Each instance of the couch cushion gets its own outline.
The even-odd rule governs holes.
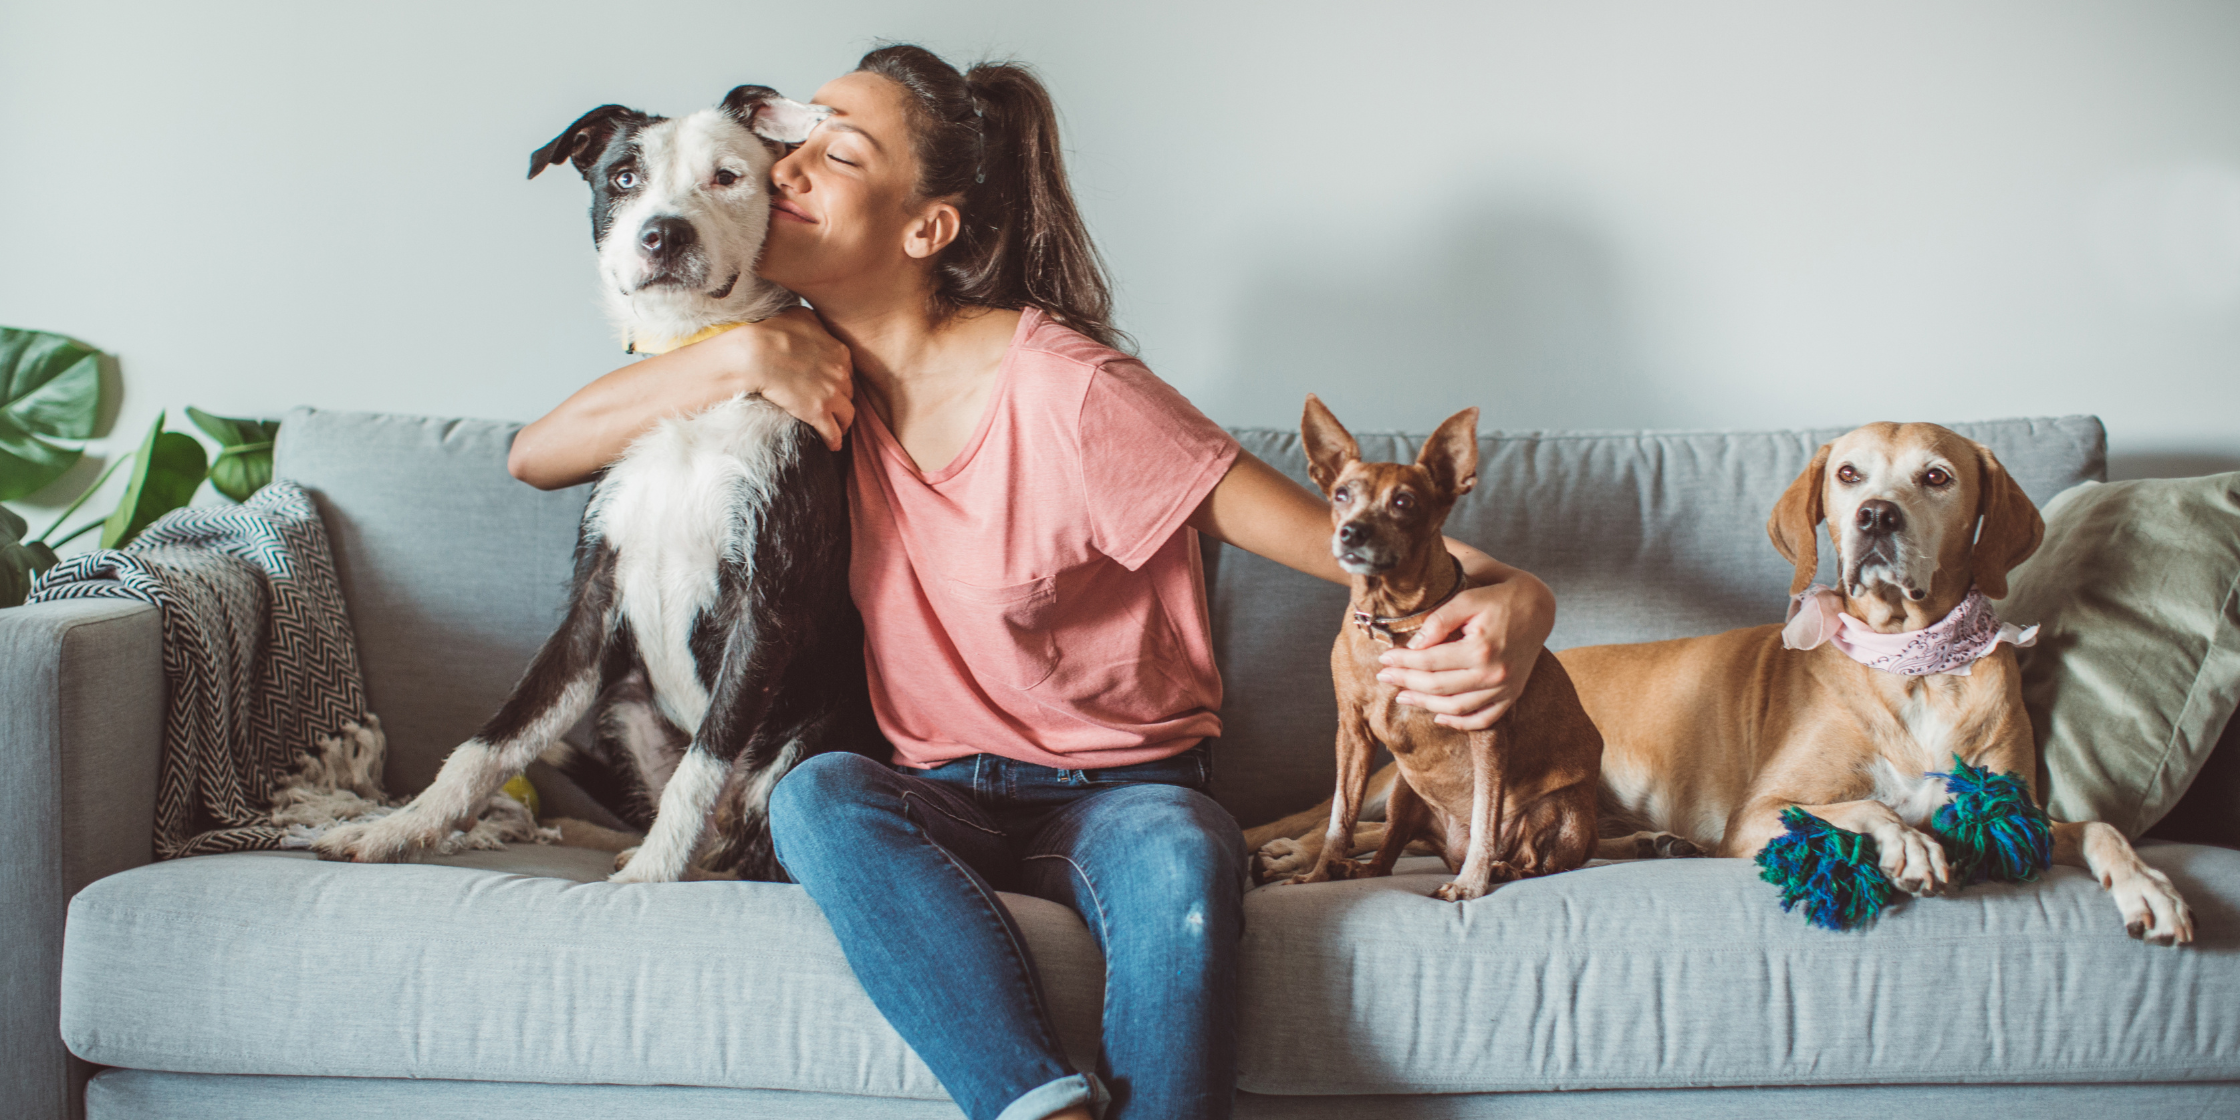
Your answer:
[[[1764,527],[1774,502],[1820,446],[1848,428],[1778,432],[1493,435],[1480,439],[1479,483],[1451,513],[1446,532],[1544,579],[1557,595],[1559,613],[1549,648],[1689,636],[1782,620],[1792,568],[1770,545]],[[1247,827],[1274,819],[1327,797],[1334,774],[1335,705],[1328,678],[1328,652],[1345,609],[1346,590],[1233,548],[1209,543],[1207,561],[1216,655],[1226,692],[1213,793]],[[2042,503],[2079,482],[2105,476],[2104,431],[2095,417],[1953,423],[1953,430],[1989,445],[2034,501]],[[1296,430],[1243,429],[1236,432],[1246,449],[1305,484],[1305,459]],[[1357,433],[1365,460],[1412,462],[1423,436]]]
[[[2079,484],[2047,506],[2044,544],[2012,574],[2002,614],[2041,626],[2036,646],[2019,652],[2023,695],[2046,777],[2046,807],[2058,820],[2103,820],[2136,837],[2158,822],[2184,796],[2210,757],[2240,701],[2240,471],[2206,477]]]
[[[1863,932],[1830,933],[1783,912],[1748,860],[1711,859],[1614,864],[1502,886],[1485,898],[1456,906],[1426,897],[1447,878],[1433,859],[1411,860],[1391,879],[1259,888],[1247,898],[1239,1088],[1266,1094],[1457,1093],[1547,1089],[1879,1083],[2227,1080],[2240,1077],[2240,851],[2150,843],[2141,855],[2170,876],[2195,909],[2198,942],[2182,949],[2155,948],[2126,938],[2117,909],[2084,871],[2057,867],[2042,884],[1977,887],[1952,897],[1904,902]]]
[[[445,755],[493,713],[564,609],[574,534],[589,487],[544,493],[511,479],[504,462],[518,424],[298,409],[282,422],[274,472],[311,490],[324,515],[356,633],[370,701],[390,735],[389,790],[408,793],[426,785]],[[1544,578],[1560,597],[1553,647],[1704,633],[1780,619],[1789,570],[1767,542],[1762,526],[1775,498],[1835,429],[1758,433],[1519,434],[1482,439],[1480,483],[1455,511],[1448,531]],[[1343,589],[1209,541],[1208,574],[1217,661],[1223,670],[1225,727],[1212,791],[1244,824],[1256,824],[1315,802],[1331,784],[1335,711],[1327,679],[1327,652],[1346,598]],[[2104,475],[2104,432],[2091,417],[1954,424],[1955,431],[1990,444],[2034,499],[2043,502],[2075,483]],[[1304,483],[1305,467],[1295,430],[1238,429],[1245,447]],[[1371,459],[1412,459],[1421,436],[1367,434],[1359,442]]]
[[[195,857],[138,868],[93,883],[70,904],[63,965],[62,1036],[73,1052],[93,1062],[171,1072],[717,1086],[944,1099],[940,1085],[867,999],[816,906],[797,885],[725,882],[621,886],[601,881],[613,857],[584,849],[525,846],[446,859],[447,865],[337,865],[282,852]],[[1084,925],[1068,907],[1026,896],[1003,895],[1035,957],[1061,1033],[1078,1060],[1093,1060],[1102,995],[1102,959]]]
[[[426,786],[445,756],[491,716],[565,611],[575,533],[590,487],[543,492],[512,479],[504,466],[517,423],[298,409],[285,417],[275,447],[275,477],[296,481],[312,494],[326,523],[365,674],[369,705],[382,718],[389,743],[387,789],[409,793]]]

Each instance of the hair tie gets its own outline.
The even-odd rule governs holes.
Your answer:
[[[968,91],[968,100],[975,118],[975,184],[985,184],[984,160],[986,148],[985,135],[985,115],[979,99]]]

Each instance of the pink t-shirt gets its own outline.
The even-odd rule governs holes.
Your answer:
[[[872,709],[900,764],[924,768],[982,752],[1067,770],[1122,766],[1169,757],[1220,731],[1221,683],[1214,664],[1197,535],[1183,524],[1226,472],[1238,452],[1236,441],[1133,358],[1097,343],[1030,308],[1023,313],[981,423],[952,462],[923,475],[873,409],[860,408],[853,429],[851,590],[865,622]]]

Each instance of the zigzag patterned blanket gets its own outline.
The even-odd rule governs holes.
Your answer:
[[[88,598],[132,599],[154,604],[162,613],[164,669],[169,690],[154,839],[157,858],[301,846],[273,816],[275,795],[300,780],[299,767],[343,739],[364,738],[356,724],[370,722],[360,664],[324,527],[307,493],[294,483],[275,481],[238,506],[181,509],[162,517],[121,550],[104,550],[72,558],[41,574],[29,598],[33,602]],[[379,783],[379,749],[369,760],[372,782]],[[375,784],[368,809],[385,802]]]

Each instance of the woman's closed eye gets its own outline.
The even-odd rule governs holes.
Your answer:
[[[831,152],[827,152],[827,158],[834,162],[847,166],[853,167],[860,166],[856,163]]]

